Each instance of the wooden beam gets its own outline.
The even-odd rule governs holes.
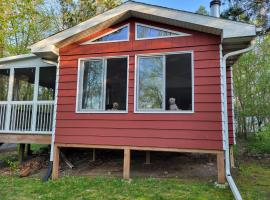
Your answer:
[[[59,147],[56,145],[54,145],[54,152],[53,165],[52,176],[52,180],[58,179],[59,177]]]
[[[230,164],[231,168],[235,168],[235,164],[234,153],[233,145],[230,145]]]
[[[130,149],[124,149],[124,157],[123,172],[123,178],[125,179],[129,179],[130,177]]]
[[[150,156],[150,151],[146,151],[146,159],[145,164],[151,164],[151,159],[150,161],[151,156],[150,158],[151,154]]]
[[[221,153],[217,153],[217,163],[218,179],[218,183],[220,184],[224,184],[225,182],[225,167],[224,152],[219,152]]]
[[[81,148],[87,148],[106,149],[117,149],[122,150],[126,149],[142,151],[152,151],[171,152],[178,152],[193,153],[212,154],[216,154],[224,151],[221,150],[213,150],[195,149],[187,149],[169,148],[151,147],[145,147],[127,146],[118,146],[108,145],[104,145],[78,144],[69,144],[57,143],[58,146],[61,147]]]
[[[17,143],[34,144],[50,144],[51,142],[51,135],[47,135],[27,134],[20,134],[4,133],[0,133],[0,142],[3,143]]]
[[[19,145],[18,156],[18,160],[20,164],[22,163],[24,159],[25,145],[26,144],[21,144]]]

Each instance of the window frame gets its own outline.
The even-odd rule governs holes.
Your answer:
[[[135,40],[147,40],[156,39],[169,38],[178,37],[191,36],[191,34],[189,34],[181,32],[168,29],[155,26],[145,24],[141,23],[137,23],[136,21],[135,26]],[[158,29],[162,31],[171,32],[177,34],[181,34],[179,35],[164,36],[150,37],[142,38],[138,38],[137,25],[138,27],[138,25],[147,27],[149,28]]]
[[[134,113],[156,114],[191,114],[195,112],[194,109],[194,51],[177,51],[175,52],[169,52],[155,53],[139,54],[135,55],[135,60],[134,79]],[[155,110],[152,109],[148,110],[147,109],[141,110],[137,109],[138,105],[138,103],[137,105],[139,95],[138,94],[138,88],[139,82],[138,84],[139,78],[139,63],[138,61],[139,57],[146,57],[163,56],[164,58],[163,64],[163,68],[165,72],[164,77],[165,75],[164,84],[165,86],[166,82],[166,55],[174,55],[177,54],[191,54],[191,86],[192,92],[191,90],[192,98],[192,109],[190,110],[168,111],[170,110],[160,110],[161,109]],[[164,87],[164,90],[166,94],[166,87]],[[163,98],[164,100],[165,98],[165,94]],[[163,102],[163,104],[166,103],[167,102]]]
[[[107,56],[95,57],[79,58],[78,61],[77,80],[76,102],[75,114],[76,113],[90,113],[107,114],[111,114],[128,113],[128,106],[129,78],[129,55],[121,55],[117,56]],[[102,106],[104,110],[98,110],[82,109],[82,88],[83,80],[82,80],[84,65],[82,64],[86,61],[93,60],[102,60],[103,66],[105,70],[104,73],[103,71],[105,77],[107,77],[107,59],[111,59],[109,58],[126,58],[127,60],[127,77],[126,96],[126,110],[112,111],[114,110],[106,110],[105,105],[102,105]],[[105,87],[104,86],[103,93],[103,98],[106,97],[106,78],[103,83]],[[106,99],[103,99],[103,104],[105,100]]]
[[[87,41],[82,43],[81,45],[97,44],[108,43],[121,42],[130,41],[130,25],[129,23],[124,25],[123,25],[115,29],[101,35]],[[96,40],[110,34],[115,32],[125,27],[126,27],[127,27],[128,31],[127,29],[127,39],[120,40],[106,41],[99,41],[93,42]]]

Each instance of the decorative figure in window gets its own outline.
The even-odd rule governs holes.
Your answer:
[[[119,110],[119,104],[116,102],[114,102],[113,105],[112,110],[116,111]]]
[[[180,110],[176,104],[176,99],[172,97],[170,98],[169,99],[169,103],[170,107],[169,105],[169,110],[174,111]]]

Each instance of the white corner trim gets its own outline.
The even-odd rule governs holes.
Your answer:
[[[103,34],[92,39],[82,43],[80,45],[96,44],[102,43],[106,43],[119,42],[129,41],[130,39],[130,24],[128,24],[130,23],[126,24],[115,29]],[[126,27],[128,28],[127,32],[128,36],[127,34],[127,39],[119,40],[104,41],[100,41],[94,42],[96,40],[103,37],[113,33],[123,28],[124,28]]]
[[[169,38],[178,37],[191,36],[191,34],[184,33],[182,32],[176,31],[169,29],[167,29],[155,26],[145,24],[141,23],[135,23],[135,40],[143,40],[154,39]],[[143,26],[149,28],[157,29],[157,30],[169,32],[177,34],[178,35],[165,36],[149,37],[142,38],[138,38],[138,30],[137,32],[138,26]]]
[[[136,54],[135,57],[134,76],[134,113],[138,113],[157,114],[191,114],[195,113],[194,104],[194,59],[194,51],[192,50],[190,51],[182,51],[168,52],[154,53],[140,54]],[[164,56],[174,54],[185,54],[187,53],[191,54],[191,75],[192,83],[191,81],[192,87],[192,110],[185,110],[173,111],[161,110],[163,109],[155,110],[138,110],[137,108],[138,88],[138,57],[143,56],[143,57],[152,56]]]
[[[110,114],[128,113],[128,106],[129,88],[129,58],[130,60],[129,55],[119,55],[115,56],[111,56],[95,57],[79,58],[78,60],[77,79],[77,83],[76,100],[76,104],[75,113],[83,113]],[[119,111],[115,111],[105,110],[105,108],[102,110],[93,110],[81,109],[81,103],[82,99],[81,90],[81,80],[82,70],[81,70],[83,62],[82,61],[92,60],[97,59],[103,60],[103,64],[108,58],[127,58],[127,77],[126,96],[126,110]],[[104,93],[106,91],[105,89]],[[106,80],[105,83],[106,85]]]

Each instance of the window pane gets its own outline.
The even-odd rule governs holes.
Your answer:
[[[160,57],[139,57],[139,70],[138,91],[138,105],[137,105],[139,110],[148,109],[146,110],[153,109],[162,109],[163,107],[163,101],[164,93],[163,95],[164,82],[163,57],[159,56]]]
[[[38,100],[54,100],[55,98],[55,89],[56,71],[56,67],[41,67],[40,70],[39,79],[38,96]]]
[[[0,72],[0,92],[1,90],[0,95],[0,101],[7,101],[8,92],[9,80],[10,70],[8,69],[1,69]]]
[[[128,26],[126,26],[114,32],[102,37],[95,40],[93,42],[111,41],[124,40],[128,40]]]
[[[169,101],[170,98],[174,98],[176,104],[179,109],[184,110],[192,110],[192,82],[191,59],[191,54],[189,53],[187,54],[183,54],[167,55],[166,58],[166,110],[170,110],[170,106]]]
[[[92,61],[87,61],[84,63],[83,80],[82,104],[82,109],[98,110],[102,110],[103,108],[103,91],[104,85],[103,81],[104,77],[103,63],[102,60],[90,60]]]
[[[14,69],[14,76],[13,95],[13,101],[29,101],[33,100],[34,87],[35,75],[35,68],[16,68],[18,69]]]
[[[137,25],[137,38],[150,38],[161,37],[165,37],[179,35],[179,34],[172,32],[167,31],[156,28],[154,28],[146,26],[141,25]]]
[[[107,69],[106,90],[106,110],[126,110],[127,80],[127,58],[112,58],[107,60]]]

